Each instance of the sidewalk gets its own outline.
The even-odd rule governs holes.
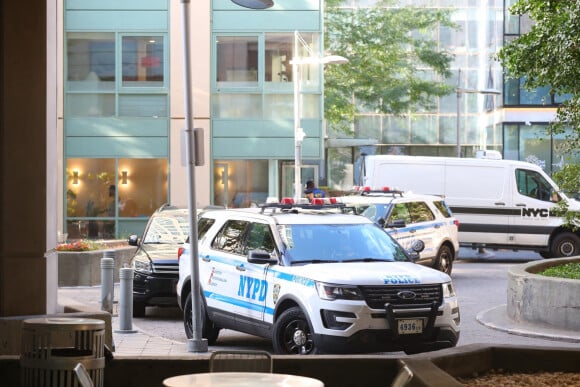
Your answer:
[[[152,336],[139,330],[138,327],[133,326],[131,331],[121,331],[119,321],[119,305],[117,301],[119,293],[119,285],[117,282],[114,289],[114,301],[112,318],[113,342],[115,347],[114,354],[116,357],[123,356],[146,356],[150,357],[169,356],[201,356],[197,353],[188,352],[187,344],[166,339],[162,337]],[[66,307],[80,312],[101,311],[101,286],[84,286],[82,287],[59,287],[58,292],[58,303],[62,308]]]

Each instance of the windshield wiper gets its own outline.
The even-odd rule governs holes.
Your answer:
[[[309,264],[328,263],[336,263],[341,261],[335,260],[328,260],[314,259],[312,260],[305,260],[293,261],[292,260],[291,265],[300,264]]]
[[[347,259],[340,261],[343,262],[393,262],[394,260],[382,258],[357,258],[355,259]]]

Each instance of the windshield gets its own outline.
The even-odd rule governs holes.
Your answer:
[[[294,264],[314,262],[343,262],[357,260],[407,261],[408,259],[402,248],[385,231],[373,224],[301,224],[297,225],[279,225],[279,231],[286,248],[285,253],[288,264]]]
[[[189,219],[185,216],[154,216],[144,238],[143,244],[183,244],[188,236],[189,228]]]

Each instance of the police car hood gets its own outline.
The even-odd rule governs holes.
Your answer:
[[[341,263],[326,263],[310,264],[302,266],[292,266],[292,273],[315,280],[328,283],[352,285],[386,285],[409,284],[430,284],[448,282],[452,279],[446,274],[419,264],[408,262],[343,262]]]

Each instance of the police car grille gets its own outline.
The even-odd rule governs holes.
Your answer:
[[[442,290],[441,285],[407,285],[403,286],[363,286],[360,288],[367,304],[370,308],[377,309],[383,309],[387,303],[394,305],[408,305],[432,303],[434,300],[439,306],[442,302]]]
[[[178,274],[179,272],[179,266],[177,262],[173,263],[164,262],[162,263],[153,263],[153,271],[156,273]]]

